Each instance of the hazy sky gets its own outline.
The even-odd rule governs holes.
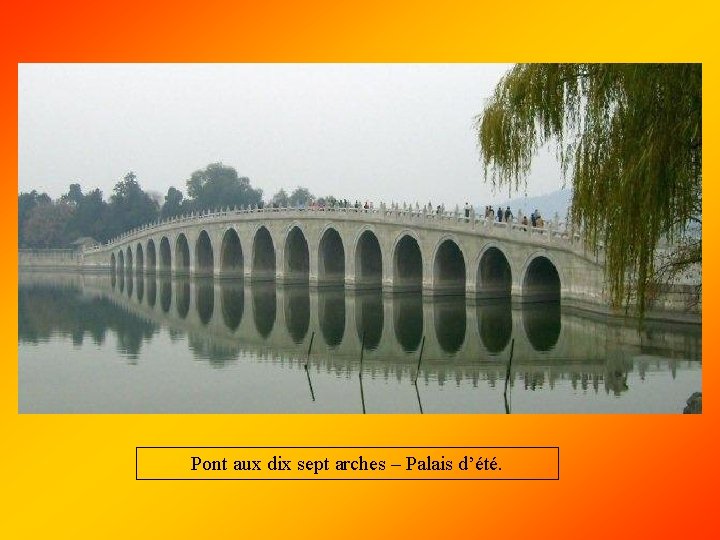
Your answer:
[[[67,191],[68,184],[78,182],[86,189],[100,187],[107,199],[115,183],[129,171],[135,171],[143,189],[165,193],[171,185],[185,191],[185,183],[192,172],[218,161],[234,167],[268,198],[280,188],[308,187],[315,195],[332,194],[350,199],[398,201],[491,204],[508,198],[507,192],[493,195],[491,186],[484,181],[472,123],[510,64],[20,64],[19,69],[19,191],[45,190],[54,198]],[[528,183],[528,195],[544,194],[562,186],[557,166],[547,153],[538,160]]]

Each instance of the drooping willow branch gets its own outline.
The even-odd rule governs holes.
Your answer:
[[[519,189],[528,175],[535,151],[553,139],[566,181],[572,184],[573,196],[570,217],[574,226],[582,229],[591,248],[604,245],[612,301],[617,305],[633,299],[641,316],[644,311],[648,284],[654,279],[657,246],[661,238],[676,241],[687,235],[689,224],[701,221],[702,105],[700,64],[519,64],[503,78],[477,121],[479,148],[487,179],[499,188]]]

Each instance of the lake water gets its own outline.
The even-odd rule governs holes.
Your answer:
[[[647,325],[640,333],[635,323],[611,323],[600,317],[572,313],[557,304],[512,305],[508,302],[471,303],[462,298],[429,299],[415,294],[385,295],[378,291],[358,292],[238,281],[116,276],[105,274],[21,272],[19,278],[19,412],[24,413],[613,413],[681,413],[688,396],[702,388],[701,329],[699,325]]]

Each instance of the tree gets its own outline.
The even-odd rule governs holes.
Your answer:
[[[76,206],[80,204],[84,197],[80,184],[74,183],[69,186],[68,194],[63,195],[61,199],[65,202],[76,205]]]
[[[565,177],[570,180],[573,188],[571,219],[574,226],[582,228],[587,243],[594,249],[603,243],[612,300],[615,305],[634,302],[640,315],[644,313],[648,291],[654,280],[659,241],[688,243],[688,230],[701,225],[702,95],[702,73],[700,64],[518,64],[502,79],[477,121],[479,147],[486,177],[497,187],[519,188],[528,173],[535,150],[549,141],[555,141]],[[701,238],[697,236],[683,252],[683,265],[700,263],[701,259]]]
[[[61,196],[61,201],[72,205],[75,209],[66,229],[66,243],[70,243],[80,237],[89,236],[101,242],[108,240],[106,216],[108,204],[104,202],[102,193],[98,188],[83,196],[79,184],[72,184],[68,194]]]
[[[67,237],[66,228],[73,214],[74,208],[66,202],[57,202],[59,203],[38,205],[30,212],[25,227],[23,240],[27,246],[35,248],[59,248],[67,245]]]
[[[289,198],[287,193],[284,189],[280,189],[273,197],[271,202],[281,208],[285,208],[289,206]]]
[[[234,168],[225,166],[221,163],[214,163],[209,165],[204,169],[193,172],[187,183],[187,192],[194,210],[207,210],[221,207],[249,205],[260,205],[262,200],[262,190],[252,188],[248,177],[239,177],[237,172]]]
[[[165,197],[165,201],[161,209],[161,218],[164,219],[177,216],[183,213],[184,209],[183,193],[174,187],[170,187]]]
[[[20,193],[18,197],[18,242],[21,247],[25,245],[25,229],[27,221],[33,209],[40,205],[48,205],[52,204],[51,198],[45,193],[40,194],[35,190],[32,191]]]
[[[327,195],[329,196],[321,197],[318,201],[318,202],[325,205],[329,207],[334,207],[338,205],[339,205],[340,201],[333,195]]]
[[[147,193],[143,191],[136,179],[136,175],[132,172],[128,172],[123,179],[115,185],[113,194],[110,201],[108,216],[109,233],[113,236],[155,220],[158,214],[158,205]]]
[[[312,193],[306,188],[298,186],[289,197],[288,200],[289,205],[295,207],[302,205],[307,205],[314,197]]]

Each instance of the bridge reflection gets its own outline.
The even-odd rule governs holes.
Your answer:
[[[606,321],[589,319],[561,311],[560,305],[551,303],[516,306],[506,301],[467,302],[463,297],[447,297],[439,301],[411,292],[389,296],[379,291],[350,292],[340,288],[316,288],[234,280],[174,278],[119,273],[115,276],[71,276],[69,284],[58,288],[58,275],[47,278],[21,276],[19,299],[20,338],[31,341],[48,332],[66,329],[78,343],[87,331],[95,341],[102,341],[107,328],[118,334],[118,349],[137,360],[144,342],[166,327],[172,339],[185,335],[194,356],[220,368],[249,353],[259,359],[291,365],[304,365],[312,331],[316,333],[309,365],[345,376],[358,370],[361,344],[365,340],[364,371],[371,377],[415,378],[420,343],[425,336],[424,354],[420,374],[420,381],[472,380],[473,385],[484,379],[491,385],[502,384],[511,340],[516,339],[511,382],[519,378],[526,389],[552,388],[557,380],[570,380],[575,388],[602,388],[617,395],[627,390],[627,374],[635,368],[632,358],[649,352],[669,357],[673,375],[678,364],[671,358],[700,359],[700,335],[664,330],[654,335],[651,328],[639,336],[634,327],[608,325]],[[642,374],[654,367],[647,359],[636,366]]]
[[[489,301],[469,304],[462,297],[448,297],[432,300],[417,292],[386,295],[377,290],[347,292],[344,288],[314,288],[304,285],[278,287],[273,283],[245,283],[241,280],[185,279],[147,276],[138,280],[135,296],[128,294],[132,305],[170,315],[169,320],[181,320],[198,329],[208,327],[229,337],[271,341],[280,345],[303,344],[312,329],[319,328],[321,338],[328,349],[349,349],[357,351],[364,340],[365,350],[405,355],[418,351],[422,337],[427,335],[429,351],[435,350],[440,356],[457,356],[461,353],[477,352],[479,357],[500,355],[507,350],[515,326],[521,322],[529,345],[534,352],[551,352],[558,343],[562,325],[559,304],[525,305],[514,313],[510,301]],[[143,289],[155,291],[159,285],[161,292],[161,307],[157,310],[154,299],[155,292],[143,298]],[[120,301],[124,286],[119,282],[113,287],[115,300]],[[124,287],[129,291],[129,280]]]

